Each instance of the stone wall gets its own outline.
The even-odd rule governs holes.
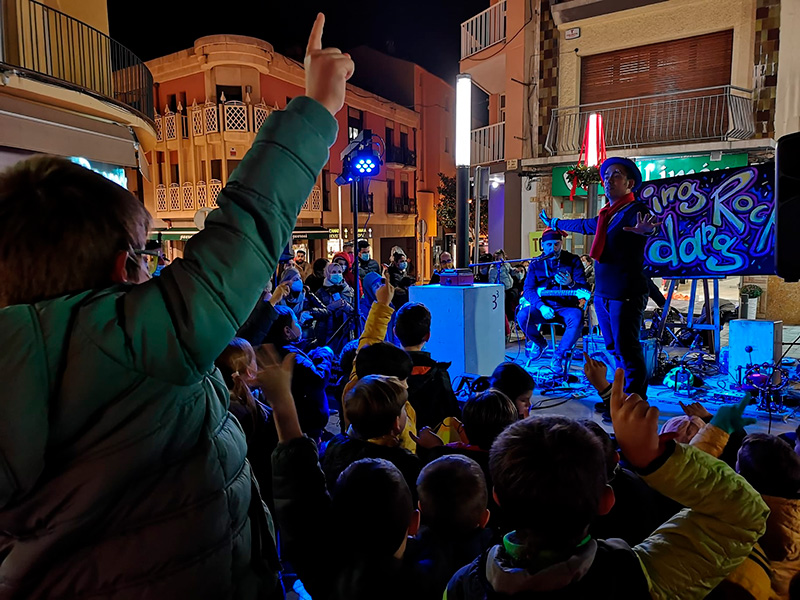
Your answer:
[[[539,13],[540,23],[539,48],[539,79],[538,122],[536,152],[536,157],[547,155],[544,145],[547,137],[552,110],[558,106],[558,84],[559,32],[553,19],[550,7],[550,0],[541,0]]]
[[[780,0],[756,0],[756,15],[754,57],[754,90],[756,138],[775,138],[775,120],[778,64],[780,37]]]

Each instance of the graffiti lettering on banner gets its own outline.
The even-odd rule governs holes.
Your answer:
[[[775,227],[774,164],[768,163],[763,165],[700,173],[645,183],[639,192],[639,199],[648,204],[662,225],[657,233],[647,242],[645,259],[652,276],[691,278],[718,276],[774,274]]]

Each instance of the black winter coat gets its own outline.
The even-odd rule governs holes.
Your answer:
[[[376,598],[391,600],[408,600],[414,597],[415,582],[412,570],[402,561],[392,557],[376,556],[368,548],[347,548],[347,523],[343,524],[334,512],[331,498],[318,462],[317,445],[304,436],[278,445],[272,457],[273,479],[273,491],[283,554],[291,562],[309,594],[316,600],[366,600]]]
[[[433,428],[449,416],[460,417],[461,413],[460,408],[453,390],[448,369],[451,363],[438,362],[432,359],[430,353],[422,351],[409,351],[413,364],[412,374],[408,379],[408,400],[416,412],[416,420],[417,430],[427,426]]]
[[[376,458],[388,460],[400,470],[409,486],[416,504],[416,481],[421,468],[421,463],[417,456],[400,446],[393,447],[380,445],[343,434],[338,434],[328,442],[325,452],[322,458],[322,466],[329,488],[332,489],[340,474],[351,464],[361,459],[368,458]]]

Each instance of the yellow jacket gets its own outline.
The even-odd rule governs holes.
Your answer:
[[[356,364],[358,353],[365,346],[384,341],[389,323],[394,312],[394,308],[375,301],[371,308],[358,344],[357,352],[349,379],[343,390],[342,397],[343,408],[345,405],[345,400],[349,392],[359,380],[356,371]],[[416,453],[416,444],[411,437],[412,432],[416,436],[416,412],[408,401],[405,405],[407,416],[406,426],[400,437],[400,445],[412,453]],[[349,421],[346,416],[346,408],[344,408],[345,423],[349,425]]]
[[[789,586],[793,577],[800,572],[800,499],[788,499],[769,496],[762,497],[771,510],[767,523],[767,531],[761,539],[760,544],[770,561],[773,572],[773,579],[772,586],[778,598],[789,599]]]

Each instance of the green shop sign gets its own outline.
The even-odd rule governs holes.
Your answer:
[[[712,162],[709,156],[701,156],[670,158],[653,158],[639,159],[634,161],[641,172],[644,181],[667,178],[699,172],[715,171],[721,169],[733,168],[747,166],[748,162],[746,153],[723,155],[721,160]],[[554,167],[552,173],[552,196],[569,196],[573,180],[566,174],[570,167]],[[576,189],[576,195],[584,196],[588,193],[582,188]],[[603,187],[598,184],[598,193],[603,194]]]

